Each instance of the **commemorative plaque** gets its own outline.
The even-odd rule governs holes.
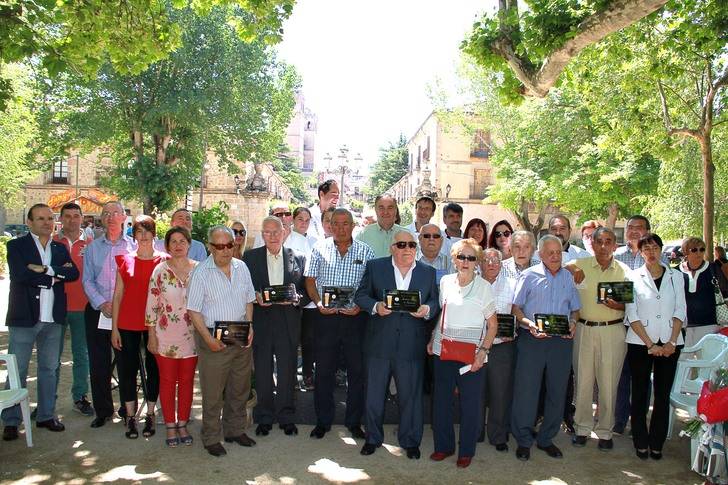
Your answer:
[[[516,323],[515,316],[510,314],[503,314],[497,313],[497,322],[498,328],[496,336],[498,338],[515,338],[517,328]]]
[[[633,303],[634,299],[634,289],[633,282],[629,281],[620,281],[616,282],[600,282],[597,286],[597,301],[601,303],[610,298],[619,303]]]
[[[322,303],[325,308],[347,308],[353,306],[353,299],[355,288],[351,287],[344,287],[324,286],[322,289],[323,293],[322,298]]]
[[[550,336],[564,336],[570,334],[569,324],[569,320],[566,315],[550,314],[535,314],[534,316],[536,325],[539,331]]]
[[[215,338],[226,345],[246,347],[248,344],[251,322],[247,321],[216,321],[213,333]]]
[[[386,290],[384,293],[384,302],[387,309],[399,312],[417,312],[420,306],[420,300],[421,296],[419,291],[395,290]]]
[[[293,283],[286,285],[276,285],[265,287],[262,292],[262,298],[265,303],[277,303],[296,302],[296,289]]]

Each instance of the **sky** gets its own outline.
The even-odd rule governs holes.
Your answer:
[[[388,0],[297,0],[292,16],[284,23],[284,39],[277,47],[281,59],[295,66],[302,78],[306,106],[318,115],[318,129],[315,152],[316,170],[320,169],[326,151],[336,156],[341,145],[348,146],[353,156],[360,152],[366,166],[374,163],[380,147],[397,140],[401,132],[408,140],[433,109],[427,90],[437,80],[446,91],[454,87],[460,54],[459,47],[475,20],[488,9],[494,9],[494,0]]]

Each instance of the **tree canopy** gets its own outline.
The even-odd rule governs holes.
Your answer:
[[[370,170],[368,186],[364,189],[369,201],[373,201],[374,197],[384,193],[388,190],[407,173],[408,167],[408,152],[406,147],[407,141],[402,133],[395,142],[389,142],[379,150],[379,157]]]

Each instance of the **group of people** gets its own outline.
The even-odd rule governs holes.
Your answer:
[[[11,293],[7,321],[10,331],[9,352],[17,355],[23,386],[34,344],[38,350],[38,403],[36,426],[54,431],[64,430],[54,411],[65,328],[71,330],[74,410],[91,417],[94,429],[105,425],[115,412],[111,386],[112,369],[117,369],[126,438],[155,435],[156,401],[160,400],[168,447],[193,444],[188,428],[195,371],[199,370],[202,399],[201,443],[212,456],[226,455],[222,441],[248,447],[257,444],[246,432],[252,373],[258,400],[253,413],[257,436],[268,436],[276,422],[285,435],[297,435],[295,400],[299,345],[302,359],[303,389],[313,390],[316,423],[309,436],[321,440],[330,430],[335,418],[334,392],[338,368],[345,368],[347,385],[345,424],[352,437],[365,440],[360,454],[371,455],[384,442],[383,419],[387,394],[395,394],[399,409],[398,441],[409,459],[419,459],[424,425],[424,388],[432,389],[433,460],[442,461],[457,452],[457,467],[468,467],[480,439],[506,453],[511,434],[517,443],[516,457],[528,461],[533,442],[552,458],[563,456],[553,441],[563,422],[573,433],[573,446],[585,446],[593,431],[603,452],[613,449],[613,432],[622,432],[630,416],[635,453],[641,458],[661,459],[667,429],[670,389],[681,349],[717,329],[712,281],[728,276],[728,266],[705,261],[705,243],[697,237],[683,241],[684,262],[672,269],[665,263],[661,240],[644,216],[632,216],[626,226],[627,245],[618,249],[615,231],[590,220],[580,228],[585,250],[571,243],[571,221],[555,214],[538,242],[530,231],[515,231],[506,219],[489,228],[482,219],[470,219],[463,232],[463,208],[454,202],[442,206],[444,230],[434,222],[437,202],[426,196],[416,201],[414,223],[400,227],[397,200],[386,193],[375,199],[376,220],[356,233],[352,212],[338,206],[339,186],[331,179],[318,186],[319,202],[310,208],[273,205],[251,249],[246,249],[248,231],[242,220],[209,228],[206,246],[191,238],[192,217],[185,208],[175,211],[163,240],[157,238],[154,218],[137,216],[128,237],[124,229],[125,212],[121,202],[105,203],[100,217],[104,233],[93,240],[81,229],[82,209],[72,202],[60,209],[61,230],[53,235],[54,216],[48,205],[36,204],[28,212],[29,235],[8,242]],[[383,295],[390,290],[417,291],[421,303],[410,311],[393,311]],[[224,344],[215,333],[216,325],[251,322],[246,343]],[[599,283],[633,282],[633,302],[597,297]],[[16,440],[21,419],[19,406],[3,410],[4,440]],[[536,319],[540,313],[568,320],[568,333],[558,336],[548,335]],[[276,284],[296,288],[286,301],[271,303],[262,295]],[[497,335],[499,317],[513,315],[518,331],[510,336]],[[349,304],[332,306],[325,290],[338,287]],[[142,370],[146,413],[139,409],[137,379]],[[453,409],[459,399],[460,431],[456,442]],[[652,417],[647,425],[651,374],[654,380]],[[598,389],[596,417],[593,412],[595,384]],[[92,401],[87,401],[89,375]]]

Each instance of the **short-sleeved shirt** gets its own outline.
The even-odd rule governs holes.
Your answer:
[[[357,288],[363,276],[367,262],[375,257],[374,251],[366,244],[354,239],[343,258],[337,249],[333,238],[328,238],[315,245],[305,271],[305,276],[315,278],[319,295],[322,295],[322,286],[351,287]]]
[[[395,234],[400,231],[407,231],[404,227],[395,224],[388,230],[383,229],[378,223],[367,225],[357,236],[356,239],[369,245],[377,258],[391,255],[391,244],[393,243]]]
[[[572,312],[580,309],[580,299],[571,273],[562,267],[554,276],[544,265],[540,263],[524,271],[521,275],[516,286],[513,304],[518,306],[527,318],[533,320],[536,313],[563,315],[569,317]]]
[[[629,268],[623,263],[612,258],[610,264],[606,270],[602,270],[601,266],[597,261],[595,256],[588,258],[579,259],[572,262],[577,267],[583,271],[585,275],[584,281],[576,286],[580,296],[581,307],[580,312],[580,318],[591,321],[610,321],[624,318],[624,311],[612,309],[603,304],[597,302],[597,287],[599,282],[615,282],[628,280]]]
[[[124,290],[118,315],[117,327],[124,330],[145,331],[145,319],[146,303],[151,276],[155,267],[165,260],[166,256],[156,252],[152,259],[141,259],[133,254],[115,256],[118,270],[124,285]]]
[[[246,315],[246,305],[255,301],[255,293],[249,270],[243,261],[233,258],[230,264],[231,275],[230,280],[216,265],[212,255],[196,267],[191,276],[188,293],[187,309],[197,312],[202,314],[205,324],[209,328],[214,328],[215,321],[250,321],[252,315]]]
[[[523,271],[527,269],[540,263],[540,260],[537,258],[532,256],[530,260],[527,268],[522,269],[517,266],[513,257],[507,259],[502,261],[501,268],[501,274],[513,280],[514,282],[517,281]]]

